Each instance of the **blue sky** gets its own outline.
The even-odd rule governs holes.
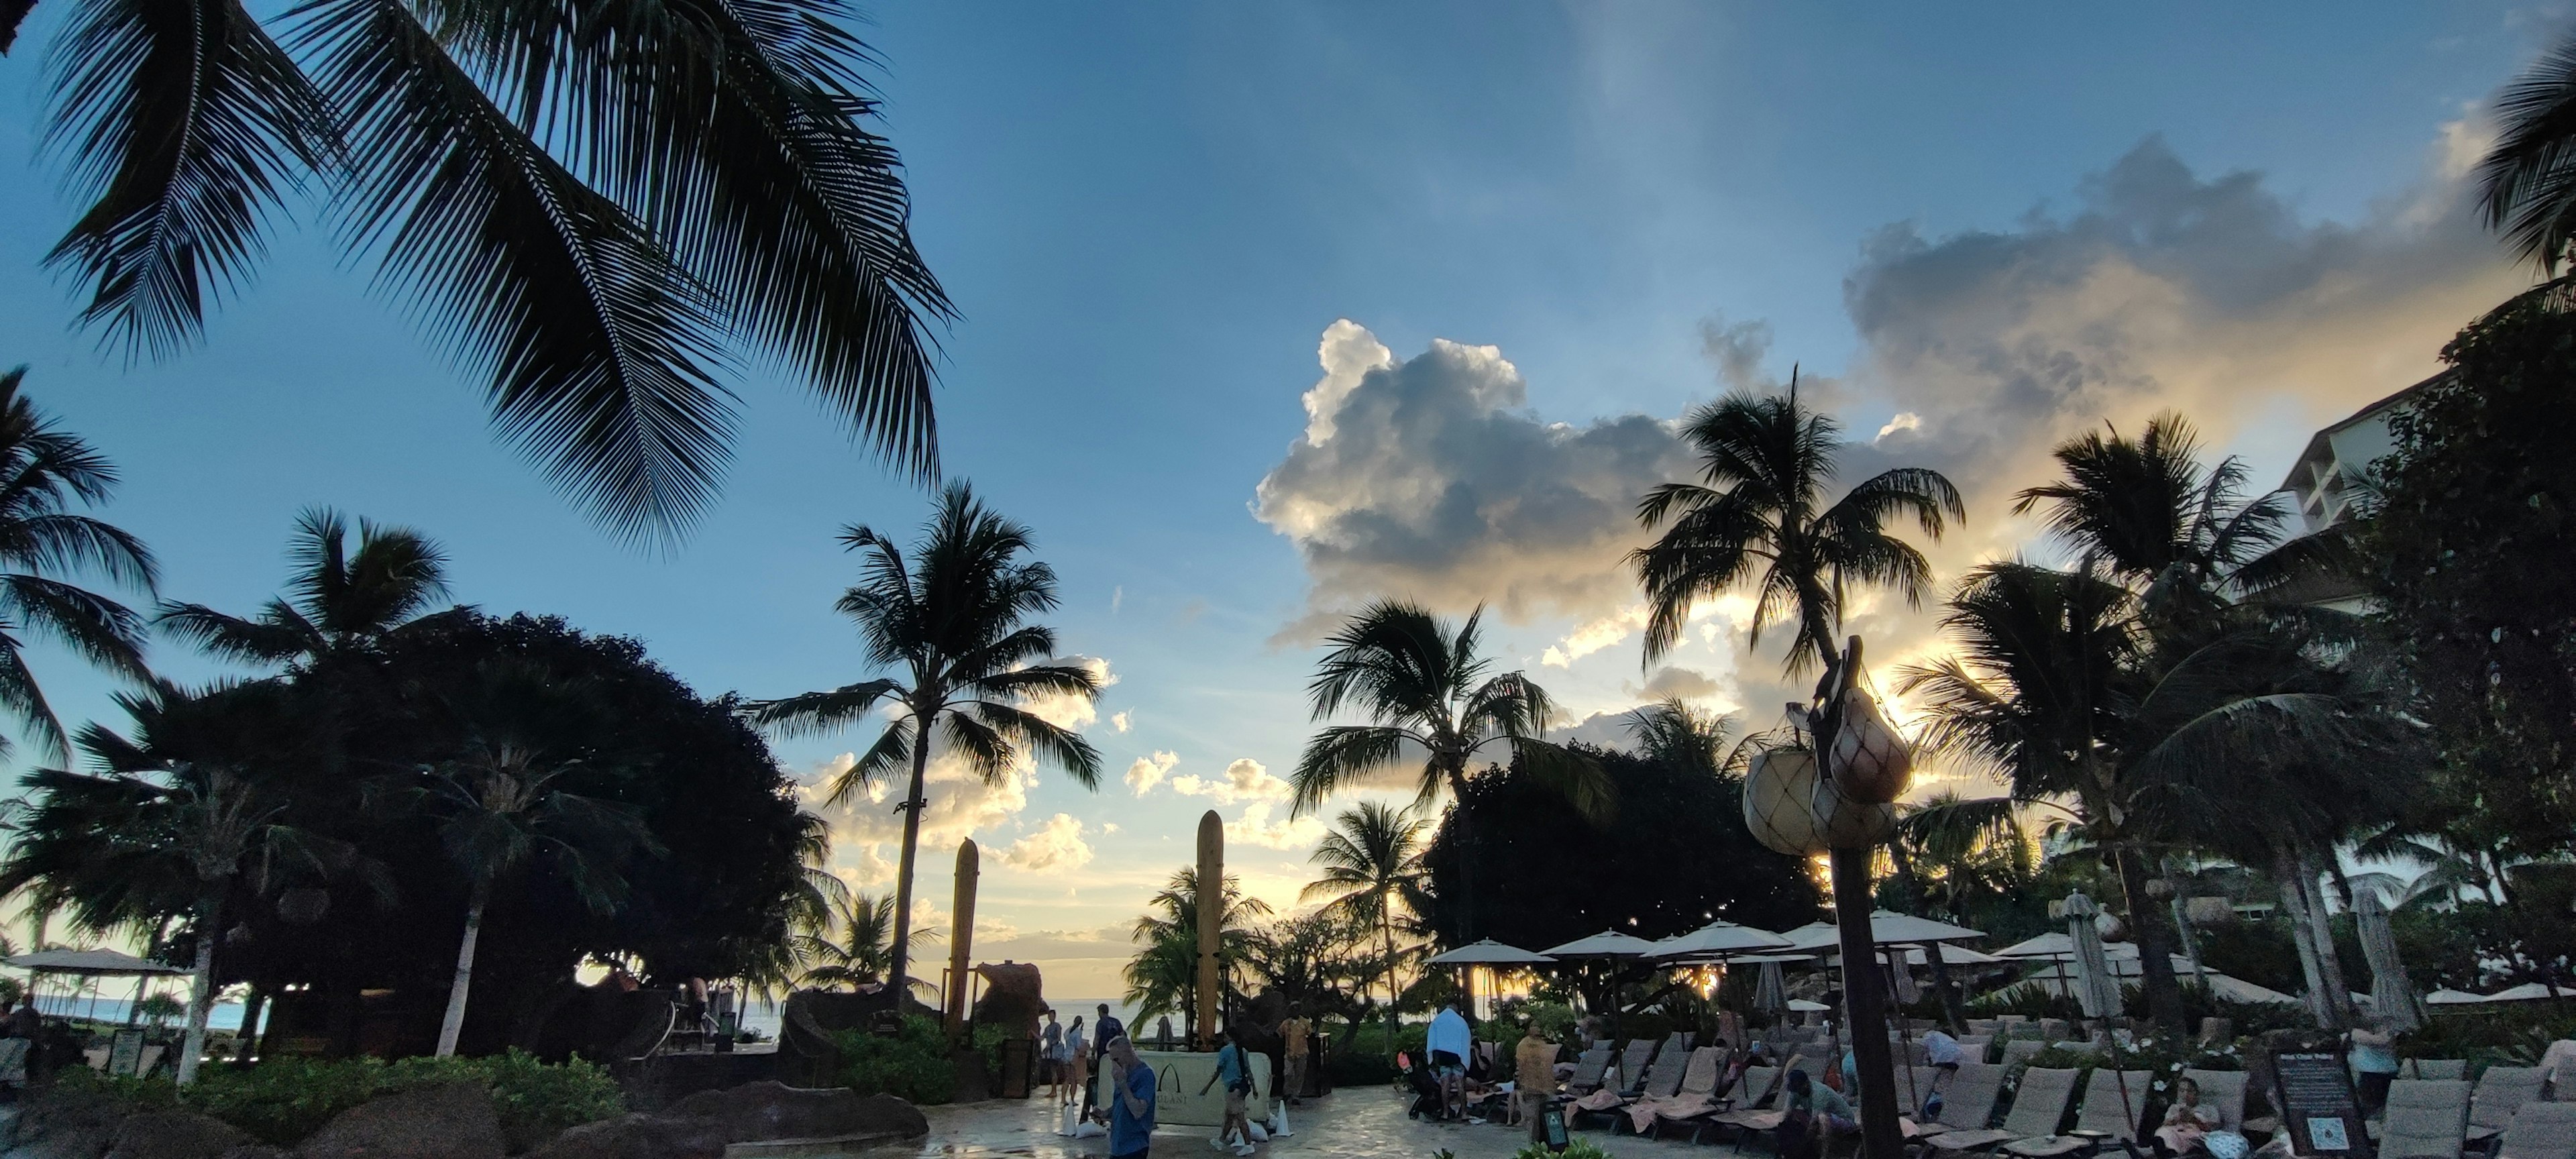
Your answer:
[[[1997,502],[2066,431],[2178,405],[2269,480],[2315,425],[2420,377],[2446,333],[2521,281],[2463,215],[2461,168],[2485,130],[2477,105],[2564,23],[2554,11],[2462,4],[2097,8],[1626,4],[888,5],[871,13],[888,129],[909,163],[919,243],[965,315],[946,341],[940,415],[947,466],[1036,530],[1064,581],[1063,639],[1116,677],[1087,728],[1110,762],[1096,796],[1048,769],[1000,793],[947,784],[949,842],[969,831],[988,847],[985,956],[1045,960],[1060,992],[1100,992],[1146,887],[1185,859],[1188,824],[1210,805],[1244,827],[1237,860],[1273,902],[1290,901],[1310,839],[1241,760],[1284,774],[1308,728],[1300,697],[1315,624],[1371,595],[1415,595],[1454,613],[1495,601],[1497,658],[1539,674],[1579,716],[1625,709],[1647,691],[1684,691],[1720,707],[1772,703],[1773,651],[1740,666],[1741,626],[1724,611],[1661,673],[1642,672],[1617,569],[1622,499],[1676,462],[1648,428],[1731,385],[1766,385],[1798,359],[1852,428],[1859,464],[1900,459],[1951,469],[1978,505],[1943,566],[2035,544]],[[108,514],[157,548],[171,596],[245,610],[275,590],[293,513],[315,503],[422,528],[449,546],[459,598],[491,609],[560,613],[589,630],[630,634],[702,691],[778,695],[865,676],[829,603],[851,574],[831,535],[847,521],[910,528],[927,499],[856,451],[791,384],[738,379],[748,409],[722,502],[677,552],[643,552],[595,530],[487,433],[476,386],[444,365],[313,223],[282,225],[258,283],[216,315],[204,347],[162,364],[129,366],[72,328],[73,293],[38,266],[73,214],[38,146],[44,53],[68,6],[47,0],[0,79],[0,364],[29,363],[28,390],[121,463],[129,482]],[[71,719],[106,713],[105,682],[49,653],[40,672]],[[1350,372],[1315,403],[1370,427],[1314,441],[1306,404],[1328,337]],[[876,889],[882,820],[847,818],[844,867]],[[1932,645],[1924,619],[1887,607],[1862,621],[1900,655]],[[800,773],[824,769],[854,738],[780,745]],[[1426,494],[1474,509],[1464,524],[1426,522]],[[168,646],[154,660],[183,678],[216,670]],[[1172,753],[1142,797],[1121,772]]]

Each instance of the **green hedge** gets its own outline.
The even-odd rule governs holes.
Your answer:
[[[841,1059],[841,1081],[860,1094],[889,1093],[923,1105],[951,1102],[957,1078],[943,1031],[938,1021],[923,1016],[906,1016],[899,1034],[888,1036],[853,1030],[839,1031],[833,1038]]]
[[[383,1094],[461,1081],[478,1083],[490,1090],[506,1138],[513,1153],[533,1148],[568,1127],[611,1117],[625,1110],[622,1095],[605,1068],[577,1059],[562,1065],[547,1064],[514,1049],[505,1055],[473,1058],[411,1058],[391,1062],[370,1058],[339,1060],[277,1058],[246,1066],[216,1065],[201,1070],[194,1085],[181,1089],[165,1080],[100,1077],[82,1067],[66,1070],[62,1081],[93,1083],[146,1106],[182,1106],[227,1122],[266,1144],[291,1147],[340,1113]]]

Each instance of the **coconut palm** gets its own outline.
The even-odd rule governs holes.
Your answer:
[[[1342,812],[1310,856],[1310,862],[1325,867],[1321,876],[1303,889],[1300,901],[1329,899],[1325,908],[1358,923],[1374,924],[1382,936],[1385,954],[1382,974],[1391,1005],[1401,990],[1396,978],[1397,956],[1394,932],[1397,909],[1423,912],[1422,898],[1427,872],[1422,862],[1422,834],[1429,824],[1404,809],[1366,800]]]
[[[1784,620],[1795,626],[1785,668],[1796,675],[1812,660],[1832,661],[1847,597],[1855,586],[1887,586],[1916,607],[1932,582],[1929,564],[1917,549],[1885,531],[1891,521],[1911,518],[1926,537],[1938,539],[1949,520],[1965,519],[1961,495],[1943,475],[1925,468],[1895,468],[1860,482],[1828,506],[1823,493],[1837,471],[1840,427],[1832,418],[1799,407],[1793,383],[1790,397],[1732,395],[1693,410],[1682,433],[1700,458],[1699,481],[1660,484],[1639,502],[1639,520],[1649,531],[1669,523],[1655,542],[1632,553],[1650,609],[1644,652],[1650,662],[1679,641],[1693,604],[1750,584],[1756,593],[1749,640],[1758,647],[1764,626]]]
[[[1183,867],[1148,902],[1148,909],[1136,922],[1130,937],[1143,947],[1122,971],[1129,988],[1125,1000],[1141,1018],[1179,1010],[1184,1016],[1184,1036],[1195,1042],[1198,982],[1197,936],[1202,892],[1195,867]],[[1253,955],[1255,934],[1249,921],[1274,913],[1266,902],[1244,896],[1239,878],[1228,874],[1222,881],[1219,917],[1218,974],[1222,1000],[1234,996],[1233,972]]]
[[[287,595],[272,599],[254,617],[236,617],[196,603],[164,603],[157,618],[162,628],[214,655],[244,663],[291,664],[313,670],[365,651],[424,619],[430,608],[446,595],[445,554],[435,541],[412,529],[358,520],[356,551],[350,551],[348,518],[331,508],[311,508],[299,514],[287,554],[291,564]]]
[[[813,935],[806,940],[806,957],[815,963],[800,975],[799,986],[852,986],[881,982],[891,975],[895,898],[849,892],[833,908],[830,933]],[[929,931],[916,931],[911,936],[916,945],[928,937]]]
[[[1631,711],[1626,727],[1631,737],[1649,760],[1695,771],[1711,777],[1743,777],[1754,753],[1778,739],[1764,734],[1735,736],[1735,720],[1731,716],[1693,707],[1676,697]]]
[[[2492,108],[2498,135],[2479,168],[2482,190],[2480,207],[2490,228],[2500,229],[2519,256],[2554,276],[2576,239],[2576,37],[2569,37],[2547,52],[2497,95]]]
[[[953,310],[909,238],[907,195],[894,149],[866,126],[875,111],[849,9],[834,1],[590,7],[561,3],[446,7],[381,0],[318,0],[264,21],[236,3],[159,8],[126,0],[70,0],[48,131],[86,208],[46,261],[89,285],[83,321],[128,355],[163,357],[199,339],[207,306],[251,279],[270,223],[301,187],[320,185],[349,253],[379,262],[379,281],[466,368],[485,378],[495,425],[599,520],[625,534],[672,533],[712,499],[733,428],[734,397],[722,379],[743,352],[796,373],[851,430],[920,478],[936,478],[929,327]],[[33,2],[0,3],[0,50]]]
[[[435,1050],[441,1058],[455,1053],[469,999],[482,920],[501,880],[522,867],[541,863],[554,872],[592,912],[609,912],[625,889],[614,865],[633,849],[659,849],[633,808],[571,791],[568,776],[593,770],[586,753],[600,726],[588,688],[556,679],[534,664],[487,663],[455,710],[465,735],[458,752],[394,789],[401,800],[432,817],[442,846],[469,883],[469,894],[451,990]]]
[[[68,755],[67,734],[29,667],[23,649],[29,636],[60,643],[96,666],[130,681],[149,679],[142,656],[143,632],[140,617],[119,602],[74,582],[92,576],[148,592],[158,583],[155,559],[138,539],[106,522],[75,510],[104,504],[120,479],[114,467],[85,440],[59,426],[22,394],[24,367],[0,374],[0,705],[36,742],[42,753],[57,758]]]
[[[1054,631],[1025,621],[1058,605],[1055,573],[1045,563],[1021,559],[1032,545],[1029,529],[990,511],[960,482],[948,487],[908,558],[890,539],[862,525],[846,528],[841,542],[864,557],[862,580],[842,595],[836,609],[857,623],[869,665],[903,673],[747,706],[753,723],[793,733],[827,733],[863,719],[884,704],[897,714],[871,746],[831,782],[827,803],[840,806],[909,764],[899,865],[890,984],[907,985],[915,855],[935,727],[946,750],[988,783],[998,783],[1033,756],[1058,764],[1086,788],[1097,788],[1099,753],[1082,735],[1029,710],[1033,698],[1070,697],[1087,703],[1097,697],[1101,682],[1084,664],[1038,662],[1058,651]]]
[[[31,800],[0,873],[0,896],[30,891],[44,907],[66,907],[76,927],[149,931],[173,916],[184,917],[193,948],[192,985],[177,1081],[194,1081],[214,992],[214,958],[237,887],[265,895],[284,879],[355,875],[375,889],[380,902],[391,898],[386,874],[347,845],[287,826],[278,819],[290,803],[278,770],[317,741],[305,714],[281,685],[263,682],[191,694],[165,684],[118,700],[136,725],[132,739],[95,725],[83,729],[79,745],[99,771],[39,770],[23,779]]]

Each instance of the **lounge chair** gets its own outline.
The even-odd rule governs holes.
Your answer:
[[[1656,1052],[1657,1042],[1651,1039],[1631,1039],[1620,1056],[1618,1073],[1619,1079],[1617,1088],[1621,1094],[1632,1095],[1643,1086],[1648,1068]]]
[[[1938,1150],[1984,1150],[2007,1142],[2055,1135],[2074,1093],[2076,1080],[2082,1072],[2074,1069],[2029,1068],[2024,1070],[2012,1103],[1999,1130],[1951,1131],[1928,1140]]]
[[[2402,1077],[2424,1080],[2466,1080],[2466,1059],[2411,1059],[2405,1061]],[[2576,1090],[2576,1084],[2569,1084],[2570,1090]]]
[[[1984,1131],[1993,1118],[2005,1075],[2005,1068],[1999,1065],[1965,1062],[1942,1089],[1943,1107],[1939,1116],[1929,1122],[1917,1124],[1911,1133],[1930,1137],[1956,1131]]]
[[[1577,1059],[1574,1072],[1565,1083],[1565,1091],[1578,1096],[1589,1094],[1602,1086],[1614,1054],[1608,1047],[1594,1047],[1583,1052]]]
[[[1692,1051],[1679,1089],[1671,1099],[1640,1103],[1631,1109],[1631,1118],[1639,1133],[1661,1138],[1667,1127],[1689,1132],[1695,1140],[1707,1117],[1725,1108],[1720,1101],[1728,1061],[1724,1052],[1714,1047],[1702,1047]],[[1637,1114],[1641,1108],[1647,1112],[1642,1117]]]
[[[1967,1062],[1987,1062],[1991,1052],[1992,1035],[1973,1035],[1956,1039]]]
[[[2016,1038],[2006,1043],[2002,1057],[2002,1064],[2006,1066],[2026,1065],[2032,1057],[2050,1045],[2037,1039],[2023,1038]]]
[[[2202,1103],[2216,1110],[2219,1116],[2218,1130],[2242,1133],[2246,1128],[2245,1112],[2248,1072],[2186,1069],[2182,1076],[2192,1079],[2200,1092]]]
[[[1675,1044],[1668,1043],[1649,1068],[1641,1093],[1644,1099],[1670,1099],[1676,1094],[1691,1062],[1692,1053],[1682,1049]]]
[[[2522,1107],[2541,1098],[2546,1084],[2546,1074],[2540,1067],[2489,1066],[2477,1080],[2471,1104],[2468,1139],[2474,1141],[2494,1137],[2506,1129]]]
[[[1784,1094],[1787,1075],[1791,1070],[1810,1069],[1804,1057],[1793,1057],[1781,1068],[1748,1068],[1738,1085],[1741,1096],[1732,1109],[1708,1116],[1710,1129],[1735,1131],[1739,1147],[1744,1136],[1777,1128],[1785,1118],[1785,1112],[1778,1106]]]
[[[2512,1117],[2495,1152],[2495,1159],[2568,1159],[2576,1154],[2576,1103],[2534,1101],[2525,1103]]]
[[[2459,1159],[2465,1144],[2472,1087],[2465,1079],[2400,1079],[2391,1082],[2377,1154],[2382,1159]]]
[[[2041,1018],[2039,1022],[2042,1039],[2049,1042],[2053,1042],[2067,1038],[2070,1034],[2070,1025],[2067,1020],[2055,1018]]]
[[[2003,1144],[2001,1151],[2028,1159],[2049,1159],[2095,1149],[2106,1143],[2131,1143],[2137,1140],[2140,1117],[2145,1113],[2152,1072],[2144,1070],[2116,1072],[2106,1067],[2093,1069],[2088,1078],[2074,1128],[2069,1134],[2028,1138]]]

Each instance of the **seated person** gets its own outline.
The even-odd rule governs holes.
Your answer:
[[[2201,1150],[2206,1137],[2222,1125],[2217,1109],[2200,1104],[2200,1092],[2195,1079],[2183,1077],[2176,1080],[2172,1104],[2154,1135],[2158,1155],[2182,1156]]]
[[[1849,1135],[1858,1132],[1856,1113],[1850,1101],[1840,1092],[1812,1080],[1803,1069],[1788,1073],[1782,1110],[1786,1113],[1777,1134],[1777,1150],[1781,1159],[1811,1159],[1823,1153],[1827,1140],[1834,1135]]]

